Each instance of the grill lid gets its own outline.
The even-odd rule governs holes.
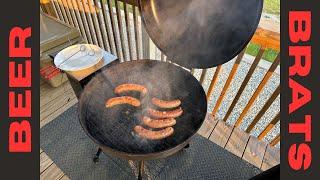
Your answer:
[[[173,1],[161,0],[139,0],[140,9],[145,27],[150,37],[159,49],[163,51],[168,57],[168,59],[188,68],[210,68],[227,62],[237,55],[247,45],[254,33],[258,25],[262,10],[263,0],[209,0],[205,1],[191,0],[177,0]]]

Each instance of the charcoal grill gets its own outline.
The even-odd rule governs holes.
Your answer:
[[[206,20],[199,24],[197,19],[180,16],[189,12],[189,8],[197,1],[189,0],[166,1],[156,0],[139,0],[139,4],[143,22],[148,33],[155,43],[168,57],[173,63],[148,60],[139,60],[114,64],[97,74],[86,86],[81,95],[79,106],[79,115],[80,123],[87,134],[100,147],[94,159],[95,163],[102,151],[121,158],[140,161],[139,178],[142,179],[143,167],[143,161],[167,157],[188,146],[190,139],[197,131],[203,123],[207,109],[206,95],[201,85],[186,68],[205,68],[220,65],[230,60],[240,52],[250,40],[258,24],[262,8],[262,0],[243,1],[239,0],[210,0],[207,6],[216,9],[225,10],[229,8],[229,12],[220,11],[212,13],[211,11],[200,11],[206,6],[200,6],[193,10],[197,17],[205,16]],[[164,99],[180,99],[182,103],[183,115],[177,119],[177,123],[174,127],[175,131],[173,135],[161,140],[154,141],[143,139],[133,133],[133,126],[142,124],[141,118],[146,108],[150,106],[150,98],[155,96]],[[142,98],[142,107],[136,108],[126,105],[117,106],[111,109],[105,108],[105,102],[108,98],[119,96],[112,91],[116,86],[125,83],[136,83],[146,86],[150,92],[147,96]],[[167,21],[172,17],[177,24],[168,27]],[[181,32],[176,26],[182,23],[187,27]],[[141,98],[138,93],[131,93],[130,96]]]
[[[197,131],[203,123],[207,109],[207,104],[205,92],[196,78],[188,71],[178,66],[171,63],[148,60],[139,60],[133,63],[131,62],[118,63],[108,68],[95,76],[86,86],[81,96],[79,104],[79,117],[81,125],[90,138],[100,146],[95,161],[102,151],[122,158],[140,161],[167,157],[177,152],[188,145],[190,139]],[[177,118],[177,123],[174,127],[175,131],[173,135],[161,140],[147,140],[139,137],[133,133],[134,126],[142,124],[141,119],[145,109],[152,106],[150,103],[150,97],[156,97],[164,99],[180,99],[182,102],[181,106],[184,111],[183,115]],[[121,105],[110,108],[105,108],[105,103],[107,99],[118,96],[113,90],[118,85],[129,82],[140,84],[146,86],[149,90],[148,95],[142,98],[142,106],[138,108],[127,105]],[[130,93],[132,97],[140,98],[140,94],[136,93]]]

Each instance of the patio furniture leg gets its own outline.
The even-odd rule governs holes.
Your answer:
[[[142,177],[144,169],[144,161],[139,161],[139,169],[138,176],[138,180],[142,180]]]
[[[99,161],[99,157],[102,151],[101,147],[100,149],[99,147],[98,150],[93,159],[93,162],[96,163]]]

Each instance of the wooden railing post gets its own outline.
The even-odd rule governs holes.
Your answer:
[[[113,1],[115,2],[116,14],[117,15],[118,29],[119,33],[120,41],[122,52],[123,61],[127,61],[128,59],[128,57],[126,53],[124,38],[124,34],[123,30],[124,30],[122,23],[121,9],[120,11],[119,7],[118,0]]]
[[[278,111],[278,113],[272,120],[264,129],[258,136],[259,141],[260,140],[263,139],[266,135],[275,125],[280,119],[280,114]]]
[[[40,6],[41,6],[43,11],[48,14],[56,18],[57,18],[57,15],[54,9],[52,2],[49,0],[40,0]]]
[[[280,55],[278,54],[277,58],[275,60],[272,64],[267,72],[260,83],[252,96],[242,112],[241,113],[238,119],[235,124],[236,128],[237,127],[242,123],[244,117],[247,113],[249,110],[251,106],[258,96],[262,90],[263,88],[271,77],[271,76],[279,64],[280,62]]]
[[[111,5],[111,4],[110,0],[106,0],[107,5],[109,14],[110,21],[113,34],[113,39],[115,46],[116,54],[120,60],[121,56],[120,47],[119,43],[117,43],[117,39],[118,35],[116,32],[116,26],[114,17],[113,12]],[[103,6],[103,11],[106,16],[107,16],[106,11],[106,10]],[[102,3],[103,1],[101,0],[100,2]]]
[[[255,117],[254,119],[245,131],[248,133],[250,133],[254,127],[264,114],[274,101],[278,96],[280,93],[280,86],[278,86],[267,101],[262,108]]]
[[[140,44],[140,36],[138,26],[138,11],[136,6],[132,6],[133,10],[133,14],[134,26],[135,39],[136,51],[136,59],[140,59],[141,58],[140,49],[141,51]]]
[[[280,134],[279,134],[275,137],[273,137],[275,138],[271,140],[270,144],[271,146],[275,146],[280,140]]]
[[[127,6],[127,3],[126,2],[122,4],[124,4],[124,13],[125,17],[126,31],[128,45],[129,51],[129,59],[132,60],[133,58],[133,49],[132,45],[131,40],[132,39],[130,29],[129,14]]]
[[[208,89],[207,95],[207,99],[208,101],[213,91],[213,89],[216,83],[221,69],[221,65],[218,65],[216,68],[215,72],[212,79]]]
[[[226,93],[236,73],[240,63],[244,55],[245,51],[245,49],[243,49],[237,57],[235,62],[227,79],[225,84],[214,108],[212,112],[212,114],[216,114]]]
[[[146,59],[150,59],[150,52],[151,48],[150,44],[150,40],[149,36],[144,27],[143,25],[142,27],[142,46],[143,58]]]
[[[202,86],[205,79],[207,73],[207,69],[203,69],[202,72],[201,76],[199,81],[201,85],[202,83]]]
[[[265,49],[261,48],[260,49],[252,64],[251,65],[249,70],[240,87],[229,108],[226,114],[222,120],[226,122],[230,115],[233,109],[240,98],[241,96],[253,73],[261,59]]]

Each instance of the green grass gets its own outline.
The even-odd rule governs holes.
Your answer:
[[[267,60],[265,61],[273,62],[275,59],[278,53],[278,52],[272,49],[266,49],[262,57],[262,59]],[[258,45],[251,43],[247,46],[246,53],[246,54],[253,55],[251,56],[255,56],[257,55],[260,48],[259,45]]]
[[[274,15],[280,16],[280,0],[264,0],[263,12],[271,14],[276,14]],[[276,57],[278,53],[277,51],[270,49],[266,49],[265,53],[264,53],[262,58],[270,62],[273,62]],[[250,55],[255,56],[257,55],[260,48],[259,45],[253,44],[251,43],[247,46],[246,53]]]
[[[280,15],[280,0],[264,0],[264,4],[263,11],[267,13],[278,15]]]

